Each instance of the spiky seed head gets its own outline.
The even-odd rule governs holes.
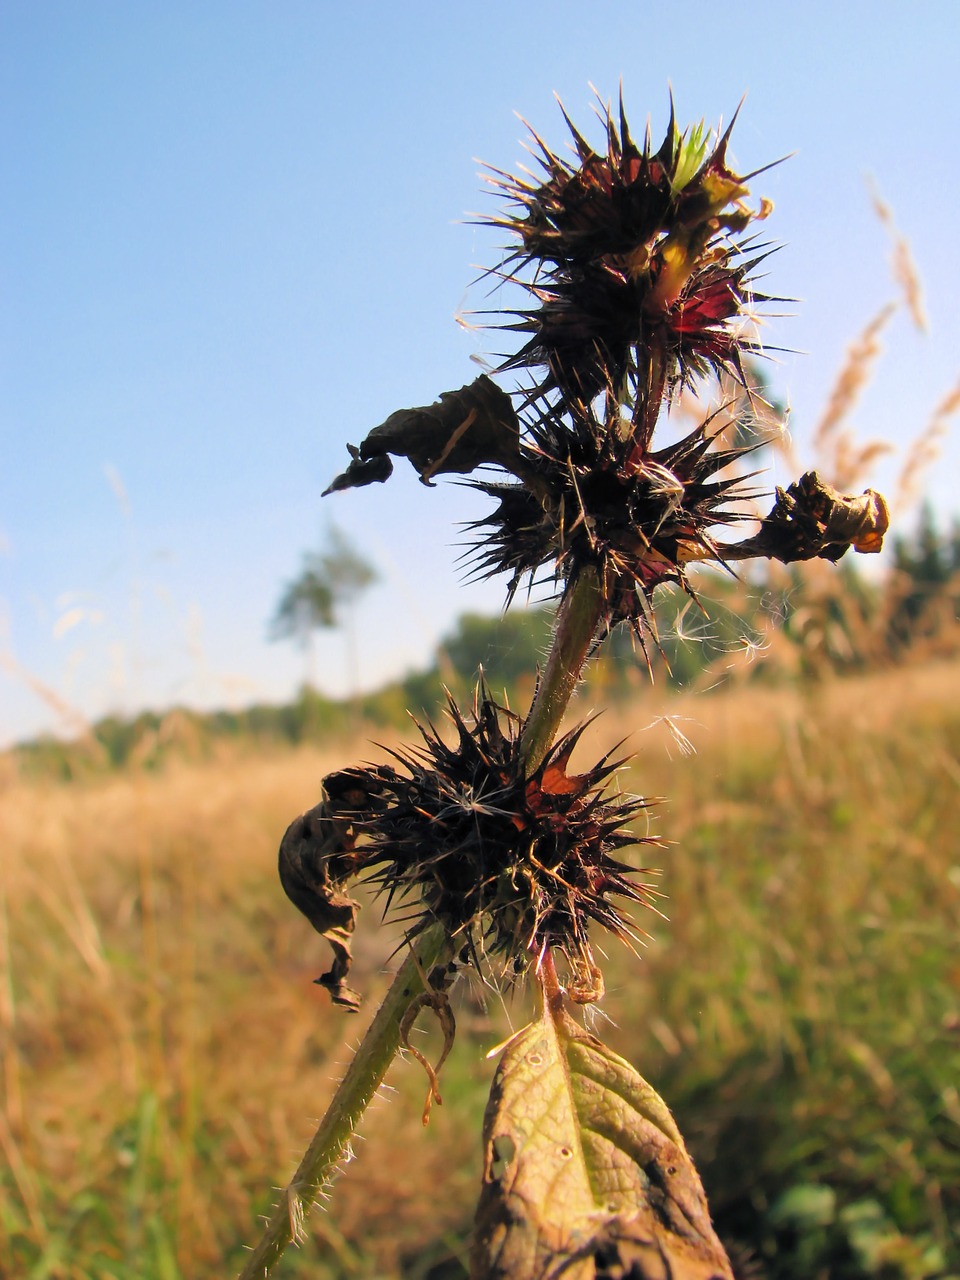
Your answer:
[[[538,473],[543,482],[537,490],[512,484],[480,482],[476,486],[496,500],[497,507],[471,527],[480,535],[472,557],[477,574],[509,573],[511,594],[523,580],[540,581],[544,572],[565,587],[588,565],[597,569],[607,603],[607,624],[629,621],[643,642],[653,592],[660,583],[673,582],[689,590],[685,568],[692,560],[724,558],[717,532],[749,516],[742,500],[753,496],[743,485],[743,477],[730,467],[752,446],[717,447],[708,420],[680,440],[656,451],[644,444],[623,420],[601,422],[592,412],[582,416],[575,431],[557,429],[548,418],[533,428]]]
[[[762,299],[751,292],[748,277],[760,258],[745,256],[746,244],[735,239],[770,208],[765,201],[756,212],[745,205],[747,181],[727,167],[728,129],[711,149],[703,124],[681,134],[672,114],[664,141],[655,153],[648,134],[642,149],[632,139],[621,99],[618,123],[605,108],[606,149],[595,152],[564,113],[574,141],[576,162],[561,159],[534,133],[535,152],[545,175],[541,183],[494,170],[493,183],[516,209],[486,219],[516,240],[499,273],[527,289],[533,305],[520,308],[496,326],[529,335],[520,350],[506,358],[501,368],[538,370],[535,394],[584,405],[607,389],[619,397],[625,388],[640,400],[654,383],[686,382],[710,369],[742,373],[742,355],[754,347],[739,321]]]
[[[591,920],[629,943],[639,941],[639,931],[614,898],[652,905],[657,891],[635,877],[653,873],[633,868],[617,856],[627,846],[659,842],[635,835],[627,828],[648,806],[644,799],[612,793],[604,786],[623,762],[606,756],[584,774],[570,772],[569,762],[584,725],[563,737],[534,772],[527,777],[519,747],[520,720],[479,688],[469,720],[450,697],[448,710],[457,740],[450,746],[433,727],[421,727],[423,747],[394,753],[398,766],[354,771],[358,791],[369,797],[370,812],[362,827],[367,877],[381,888],[388,905],[403,904],[410,935],[438,919],[477,963],[495,958],[503,974],[516,977],[549,946],[565,953],[577,983],[593,982],[596,970],[587,932]]]

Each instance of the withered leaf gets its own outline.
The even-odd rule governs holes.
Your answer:
[[[395,776],[388,767],[362,769],[347,768],[327,775],[323,781],[323,802],[296,818],[287,830],[280,844],[278,867],[281,885],[289,898],[333,948],[334,960],[331,970],[315,980],[330,991],[333,1001],[355,1012],[362,998],[345,983],[352,963],[350,938],[355,926],[359,903],[345,894],[345,884],[365,866],[368,854],[357,847],[359,835],[370,813],[383,778]]]
[[[697,1280],[732,1280],[731,1266],[712,1227],[702,1185],[667,1106],[631,1065],[578,1025],[565,1011],[562,996],[557,990],[546,998],[543,1016],[510,1040],[496,1074],[484,1119],[484,1169],[471,1262],[471,1280]]]
[[[322,804],[299,816],[288,828],[280,845],[278,869],[282,887],[291,900],[332,947],[334,959],[331,969],[315,981],[329,990],[334,1002],[355,1011],[360,1006],[360,996],[345,983],[351,965],[350,936],[354,930],[359,904],[342,892],[342,881],[336,872],[334,860],[340,850],[340,834]]]
[[[883,496],[871,489],[854,496],[843,495],[823,480],[815,471],[810,471],[786,489],[777,488],[775,504],[754,537],[724,551],[727,559],[742,559],[754,556],[770,557],[785,563],[820,558],[835,562],[852,546],[855,551],[866,554],[879,553],[889,525],[889,512]]]
[[[389,455],[407,457],[427,485],[437,473],[468,473],[487,463],[515,471],[520,464],[519,421],[510,397],[487,376],[483,375],[456,391],[442,393],[438,402],[431,405],[396,411],[366,436],[359,446],[347,446],[353,458],[345,472],[335,478],[324,494],[386,480],[393,471]]]
[[[346,470],[335,478],[321,496],[326,496],[333,492],[355,487],[360,487],[373,483],[386,481],[393,473],[393,463],[387,454],[377,455],[365,460],[361,458],[359,450],[356,446],[348,445],[348,449],[351,455],[351,461]]]

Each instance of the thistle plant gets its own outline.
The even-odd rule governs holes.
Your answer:
[[[568,120],[572,151],[562,158],[533,133],[537,174],[487,173],[502,205],[486,222],[506,236],[505,257],[492,274],[513,289],[518,303],[490,325],[520,345],[501,355],[496,375],[514,375],[509,392],[487,374],[425,407],[397,411],[356,445],[328,493],[386,481],[396,457],[407,458],[427,486],[442,474],[462,477],[489,500],[488,512],[469,526],[468,562],[473,576],[505,575],[508,604],[523,584],[558,599],[553,643],[525,716],[498,705],[481,677],[469,712],[449,698],[446,727],[424,724],[419,745],[396,751],[383,763],[349,767],[325,778],[321,803],[291,823],[280,848],[280,877],[288,896],[332,945],[333,965],[318,981],[348,1010],[361,999],[348,983],[357,903],[348,893],[356,878],[371,883],[405,923],[407,957],[243,1276],[265,1275],[327,1184],[395,1053],[408,1044],[413,1022],[428,1007],[441,1019],[448,1052],[456,1026],[448,992],[461,966],[473,966],[494,982],[532,982],[540,991],[542,1015],[508,1042],[497,1069],[484,1122],[481,1185],[471,1269],[479,1277],[732,1277],[731,1266],[711,1225],[702,1186],[667,1107],[633,1067],[579,1025],[570,1007],[600,1001],[604,984],[590,936],[604,929],[636,950],[644,936],[635,909],[656,907],[659,894],[634,848],[658,843],[631,830],[649,801],[620,793],[614,783],[625,760],[609,755],[578,771],[571,762],[585,727],[560,728],[585,664],[615,626],[630,627],[642,656],[658,644],[654,595],[667,583],[695,597],[694,566],[769,557],[785,562],[879,550],[888,521],[880,495],[843,496],[810,472],[776,495],[763,518],[749,468],[755,442],[726,438],[713,416],[672,440],[668,412],[679,393],[722,375],[750,392],[744,361],[760,352],[756,273],[770,247],[756,233],[772,206],[749,201],[753,174],[735,173],[728,155],[730,136],[670,123],[660,148],[634,142],[621,104],[617,114],[600,109],[605,144],[596,151]],[[434,1098],[439,1068],[425,1064]]]

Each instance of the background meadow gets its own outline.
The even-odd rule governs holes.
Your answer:
[[[654,811],[653,829],[670,843],[656,852],[667,920],[641,920],[652,936],[641,958],[610,953],[604,1034],[668,1099],[702,1171],[719,1231],[748,1276],[944,1276],[956,1270],[960,1240],[960,970],[957,965],[960,877],[955,834],[960,820],[960,683],[955,662],[928,663],[801,686],[740,685],[696,699],[650,693],[597,720],[582,750],[586,759],[626,734],[637,755],[621,785],[668,799]],[[134,765],[72,781],[18,777],[9,757],[0,800],[0,834],[6,854],[0,938],[3,1093],[0,1219],[2,1274],[59,1277],[228,1275],[295,1163],[387,981],[397,928],[379,928],[375,903],[363,911],[355,949],[365,1004],[358,1017],[345,1016],[312,981],[328,964],[323,944],[281,895],[271,853],[290,818],[317,799],[321,774],[371,750],[361,742],[252,749],[241,740],[152,769]],[[336,1213],[311,1215],[309,1242],[282,1262],[281,1276],[460,1276],[480,1170],[479,1119],[493,1066],[484,1055],[527,1018],[522,999],[474,984],[459,988],[457,1046],[442,1075],[444,1102],[425,1131],[419,1121],[426,1078],[413,1061],[396,1066],[334,1197]]]

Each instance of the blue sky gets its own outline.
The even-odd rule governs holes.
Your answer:
[[[954,0],[894,9],[856,1],[796,5],[620,2],[489,3],[119,3],[7,0],[0,16],[0,743],[69,724],[53,695],[85,717],[183,701],[209,706],[288,697],[304,674],[293,646],[267,643],[267,625],[281,588],[331,519],[377,564],[383,581],[364,598],[356,618],[359,669],[367,685],[422,663],[459,612],[499,608],[503,584],[463,587],[456,564],[457,523],[482,509],[454,484],[425,490],[402,463],[388,485],[319,499],[353,442],[397,407],[425,403],[473,378],[487,340],[456,325],[457,311],[487,305],[474,268],[496,261],[496,237],[469,224],[469,212],[494,208],[478,179],[478,158],[508,169],[524,159],[522,115],[557,147],[566,142],[554,91],[589,132],[593,94],[615,95],[620,81],[636,133],[649,113],[655,134],[665,128],[669,83],[682,121],[728,119],[746,92],[732,154],[746,171],[793,151],[798,154],[754,183],[777,206],[766,229],[783,247],[770,261],[767,291],[800,299],[764,335],[771,344],[798,350],[771,368],[774,390],[792,405],[791,428],[801,454],[848,343],[885,301],[899,296],[889,269],[890,239],[870,207],[872,178],[910,243],[924,287],[931,331],[920,335],[902,310],[886,329],[884,361],[853,419],[865,436],[909,441],[960,376],[957,249],[960,11]],[[328,692],[344,692],[349,674],[342,635],[327,636],[317,646],[317,680]],[[926,487],[942,512],[955,512],[958,447],[949,439]],[[876,486],[891,485],[902,458],[877,464]]]

